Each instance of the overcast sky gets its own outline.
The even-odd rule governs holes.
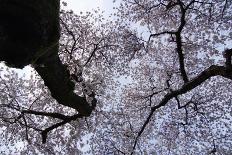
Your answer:
[[[113,0],[63,0],[68,3],[67,7],[68,9],[72,9],[74,12],[78,13],[82,11],[83,12],[87,11],[91,11],[93,9],[98,7],[103,10],[106,11],[111,11],[113,7]]]

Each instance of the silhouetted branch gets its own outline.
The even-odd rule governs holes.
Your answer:
[[[222,18],[223,18],[226,8],[228,4],[228,0],[225,0],[225,2],[222,12]]]
[[[214,76],[221,76],[225,78],[230,79],[232,80],[232,69],[228,70],[227,67],[221,66],[212,65],[207,69],[202,72],[197,76],[188,82],[183,85],[182,88],[173,91],[165,95],[161,102],[158,104],[152,107],[150,112],[144,123],[141,128],[136,137],[135,140],[133,147],[133,150],[135,150],[135,148],[139,139],[140,135],[141,136],[149,122],[150,122],[151,118],[156,110],[166,105],[171,99],[180,95],[184,94],[200,85],[207,80]],[[133,154],[133,153],[134,152],[130,153]]]
[[[24,110],[23,109],[22,114],[31,114],[35,115],[44,116],[55,118],[63,120],[66,120],[70,118],[72,116],[68,116],[58,113],[43,112],[36,111],[32,110]]]
[[[83,118],[84,116],[79,114],[75,114],[77,115],[70,116],[66,118],[66,119],[61,122],[55,124],[45,129],[41,132],[42,138],[42,143],[46,143],[47,137],[48,132],[49,132],[65,124],[75,120],[79,118]]]
[[[231,62],[232,64],[231,60],[232,54],[232,49],[228,49],[224,51],[224,58],[226,59],[226,63],[225,64],[228,69],[231,69],[232,65]]]
[[[178,28],[177,32],[175,33],[176,39],[176,43],[177,47],[176,49],[178,54],[179,60],[179,66],[181,74],[182,77],[184,82],[187,83],[188,81],[188,77],[185,69],[184,56],[182,46],[182,40],[181,33],[186,23],[185,17],[186,13],[186,11],[184,7],[182,2],[179,0],[177,2],[180,7],[181,15],[180,26]]]
[[[45,55],[43,58],[44,66],[36,66],[35,69],[43,79],[45,84],[49,89],[51,93],[52,97],[56,99],[58,103],[75,109],[81,114],[84,116],[90,116],[91,113],[94,108],[87,101],[85,97],[78,96],[78,95],[74,93],[74,87],[75,85],[73,81],[71,81],[71,77],[69,72],[66,66],[62,64],[57,53],[55,52],[50,52],[50,54]],[[58,46],[51,50],[57,51]]]
[[[65,50],[67,50],[70,55],[71,60],[72,59],[72,55],[76,46],[78,40],[75,36],[75,35],[69,28],[67,24],[68,23],[66,23],[60,18],[61,23],[64,27],[68,34],[72,37],[73,43],[71,49],[71,51],[68,51],[66,47]]]

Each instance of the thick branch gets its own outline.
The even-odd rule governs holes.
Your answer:
[[[31,114],[35,115],[44,116],[55,118],[65,120],[70,119],[71,116],[68,116],[58,113],[42,112],[31,110],[24,110],[23,109],[22,114]]]
[[[184,56],[182,48],[182,41],[180,33],[177,32],[176,35],[177,52],[178,53],[179,61],[179,66],[181,74],[182,77],[184,82],[187,83],[189,81],[188,78],[187,74],[185,69]]]
[[[138,133],[134,143],[133,150],[134,150],[137,144],[139,137],[141,136],[149,122],[150,122],[151,118],[156,110],[167,104],[169,100],[170,100],[173,98],[192,90],[203,83],[204,82],[214,76],[221,76],[232,80],[232,69],[228,69],[227,67],[222,66],[218,66],[212,65],[197,76],[188,82],[183,85],[182,88],[179,89],[171,92],[171,93],[166,94],[162,100],[159,104],[152,107],[150,113],[146,119],[143,125]],[[130,153],[133,154],[133,153],[134,152]]]
[[[82,118],[83,116],[78,114],[76,115],[71,116],[67,119],[63,120],[63,121],[53,125],[47,128],[41,132],[42,138],[42,143],[46,143],[47,136],[48,132],[49,132],[65,124],[77,119],[78,118]]]
[[[176,35],[176,39],[177,51],[179,59],[180,70],[181,74],[182,77],[184,82],[187,83],[188,81],[188,77],[185,69],[184,56],[182,48],[182,44],[181,33],[186,23],[185,19],[185,15],[186,11],[183,6],[182,2],[179,0],[178,1],[178,5],[180,6],[181,14],[181,22],[179,27],[175,35]]]
[[[228,69],[231,69],[232,65],[231,62],[232,64],[231,60],[232,60],[231,58],[232,54],[232,49],[228,49],[224,51],[224,58],[226,59],[226,63],[225,64]]]
[[[43,79],[45,84],[49,89],[53,98],[55,98],[59,104],[70,107],[76,109],[79,113],[80,114],[84,116],[89,116],[91,113],[94,107],[93,107],[87,102],[85,97],[81,97],[77,95],[73,92],[74,90],[74,84],[70,79],[70,75],[65,65],[62,64],[59,58],[57,53],[58,49],[58,46],[55,47],[51,49],[53,51],[47,52],[44,56],[40,58],[43,64],[44,65],[39,65],[35,67],[35,69]]]
[[[47,135],[49,132],[65,124],[75,120],[79,118],[83,118],[83,115],[79,114],[78,114],[72,116],[68,116],[58,113],[41,112],[32,110],[24,110],[23,109],[22,114],[31,114],[35,115],[44,116],[60,119],[62,120],[62,121],[51,126],[43,130],[42,131],[41,133],[42,137],[42,143],[46,143]],[[25,117],[24,119],[26,130],[26,134],[27,132],[27,130],[28,126],[26,122]]]

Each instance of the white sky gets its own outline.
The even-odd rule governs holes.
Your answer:
[[[68,3],[67,8],[68,9],[72,9],[74,12],[78,13],[82,11],[83,12],[87,11],[91,11],[93,9],[98,7],[102,10],[107,11],[107,12],[112,10],[113,6],[113,0],[63,0]]]

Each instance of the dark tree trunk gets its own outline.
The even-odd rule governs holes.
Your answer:
[[[92,109],[89,103],[87,102],[85,97],[81,97],[77,95],[73,92],[75,84],[70,80],[70,74],[65,65],[62,64],[57,53],[58,49],[58,46],[55,46],[46,53],[49,55],[45,55],[42,57],[43,63],[43,65],[39,65],[35,68],[44,81],[45,84],[49,89],[53,98],[54,98],[61,104],[75,109],[81,114],[84,116],[89,116],[91,113]]]
[[[23,68],[24,66],[29,64],[40,55],[44,50],[53,44],[57,43],[59,39],[59,0],[0,0],[0,60],[5,61],[8,65],[19,68]]]
[[[70,76],[68,70],[61,62],[58,56],[58,48],[60,32],[59,27],[59,0],[0,0],[0,61],[5,61],[8,66],[22,68],[26,65],[30,64],[34,64],[36,70],[43,79],[45,84],[50,89],[52,96],[59,102],[57,103],[76,109],[82,116],[89,116],[93,108],[87,102],[85,97],[80,97],[74,93],[74,83],[70,80]]]

